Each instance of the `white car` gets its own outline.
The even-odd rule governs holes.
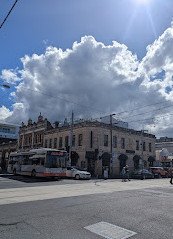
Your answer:
[[[77,168],[73,167],[67,167],[66,175],[68,178],[83,179],[89,179],[91,178],[91,174],[89,172],[85,171],[78,170]]]

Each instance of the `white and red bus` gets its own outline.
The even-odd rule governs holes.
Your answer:
[[[27,152],[14,152],[10,154],[9,159],[7,172],[15,174],[26,175],[34,177],[38,176],[39,177],[65,177],[66,175],[67,152],[62,150],[58,150],[46,148],[41,148],[37,149],[33,149]]]

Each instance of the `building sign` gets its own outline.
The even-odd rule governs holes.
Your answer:
[[[55,156],[65,156],[66,154],[66,152],[59,152],[53,151],[55,152],[50,152],[50,155]]]
[[[136,152],[133,150],[126,150],[126,153],[133,154]]]
[[[164,156],[162,156],[162,161],[165,161],[166,159],[166,157]]]

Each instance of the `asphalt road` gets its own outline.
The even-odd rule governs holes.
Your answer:
[[[5,239],[86,239],[97,239],[105,238],[90,231],[85,228],[90,225],[101,225],[98,230],[103,234],[102,225],[96,223],[104,222],[138,233],[129,238],[140,239],[172,239],[173,215],[173,202],[172,198],[173,192],[173,186],[169,184],[169,179],[139,180],[134,180],[130,182],[121,182],[121,180],[94,180],[86,181],[66,180],[54,181],[48,180],[34,179],[18,176],[6,176],[0,177],[0,238]],[[113,227],[111,239],[121,238]],[[34,192],[39,195],[34,197]],[[110,228],[106,233],[110,234]]]

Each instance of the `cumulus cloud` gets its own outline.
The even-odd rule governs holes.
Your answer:
[[[140,64],[139,71],[144,77],[143,86],[144,86],[151,90],[152,89],[156,89],[158,92],[160,94],[168,100],[172,101],[173,91],[173,23],[170,28],[166,29],[166,30],[153,44],[148,46],[147,49],[147,53]]]
[[[15,70],[11,69],[6,69],[2,70],[2,76],[1,74],[0,78],[6,81],[7,83],[14,84],[19,81],[22,80],[17,76],[18,72],[18,69],[13,69]]]
[[[56,120],[62,120],[66,117],[71,115],[73,109],[76,117],[96,117],[112,113],[128,111],[118,116],[129,122],[138,121],[135,127],[142,128],[142,124],[146,124],[148,128],[156,124],[156,117],[168,113],[171,108],[166,108],[172,102],[173,52],[173,26],[171,26],[151,45],[148,46],[146,55],[140,63],[137,57],[126,46],[115,41],[109,46],[97,41],[91,36],[82,37],[80,42],[74,42],[71,49],[62,50],[52,46],[47,47],[44,53],[40,55],[34,54],[31,56],[26,55],[21,60],[23,65],[23,69],[7,70],[3,70],[0,78],[7,79],[11,82],[18,82],[15,92],[11,94],[14,98],[15,102],[11,115],[7,115],[7,119],[12,119],[19,123],[26,120],[30,117],[35,120],[40,112],[52,122]],[[171,115],[165,122],[168,127],[160,127],[164,123],[164,119],[159,121],[159,128],[155,127],[154,133],[166,133],[172,119]],[[153,103],[162,102],[162,109],[158,110],[158,104],[149,107],[143,108],[141,106],[152,104]],[[143,123],[138,120],[149,118],[151,119]],[[137,111],[129,111],[137,107]],[[146,111],[145,115],[141,113]]]
[[[8,117],[12,116],[13,112],[12,112],[7,108],[4,106],[3,105],[0,109],[0,120],[1,122],[5,122],[5,121]]]

